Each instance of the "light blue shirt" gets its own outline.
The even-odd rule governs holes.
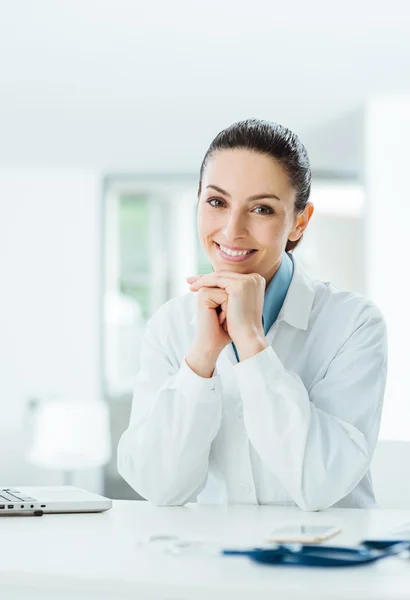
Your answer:
[[[293,262],[291,257],[285,251],[280,265],[265,293],[264,303],[262,315],[262,322],[265,336],[276,320],[284,303],[293,275]],[[238,362],[240,362],[236,347],[232,341],[232,345]]]

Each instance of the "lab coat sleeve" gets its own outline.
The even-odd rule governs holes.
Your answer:
[[[347,339],[331,362],[323,379],[317,382],[308,391],[297,374],[286,370],[274,350],[270,347],[234,367],[244,407],[244,420],[250,441],[266,466],[279,480],[298,506],[305,510],[318,510],[330,507],[353,490],[368,470],[378,437],[386,378],[387,365],[386,332],[384,321],[376,307],[372,307],[370,313]]]
[[[210,446],[220,427],[222,406],[220,377],[203,378],[195,374],[183,359],[181,366],[167,341],[166,312],[165,308],[148,322],[141,358],[141,369],[136,379],[130,423],[119,442],[117,463],[119,473],[141,496],[158,505],[180,505],[194,500],[205,484],[207,479]]]

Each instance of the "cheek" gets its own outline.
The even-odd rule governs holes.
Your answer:
[[[283,242],[283,239],[286,238],[286,229],[284,225],[283,219],[275,218],[271,222],[257,228],[254,232],[254,237],[259,243],[263,247],[267,249],[271,248],[273,249]]]
[[[197,225],[198,233],[201,240],[212,234],[219,229],[220,225],[219,218],[215,215],[210,213],[207,207],[199,207],[197,215]]]
[[[206,228],[206,220],[204,217],[204,213],[203,208],[199,205],[197,212],[197,227],[199,236],[202,237],[203,233]]]

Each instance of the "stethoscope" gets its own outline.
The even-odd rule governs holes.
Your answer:
[[[254,548],[246,550],[228,549],[223,550],[222,553],[227,556],[246,556],[259,563],[274,565],[286,565],[316,567],[339,567],[356,566],[374,562],[387,557],[410,552],[410,541],[381,540],[377,541],[370,540],[362,542],[356,547],[304,545],[294,543],[277,545],[271,548]]]
[[[149,549],[155,552],[162,552],[179,555],[191,552],[216,556],[240,556],[247,557],[258,563],[275,566],[338,567],[358,566],[375,562],[384,558],[401,555],[408,559],[410,552],[410,540],[365,540],[357,546],[326,546],[310,544],[291,543],[283,544],[273,544],[263,547],[256,547],[245,549],[222,549],[217,545],[201,539],[189,540],[173,534],[150,535],[147,540],[139,541],[137,545],[137,549]]]

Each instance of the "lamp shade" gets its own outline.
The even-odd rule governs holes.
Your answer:
[[[63,400],[61,401],[41,402],[36,412],[33,433],[33,440],[28,456],[28,461],[39,467],[43,468],[69,471],[101,467],[109,461],[111,453],[110,432],[108,406],[103,402],[98,401],[83,402]]]

